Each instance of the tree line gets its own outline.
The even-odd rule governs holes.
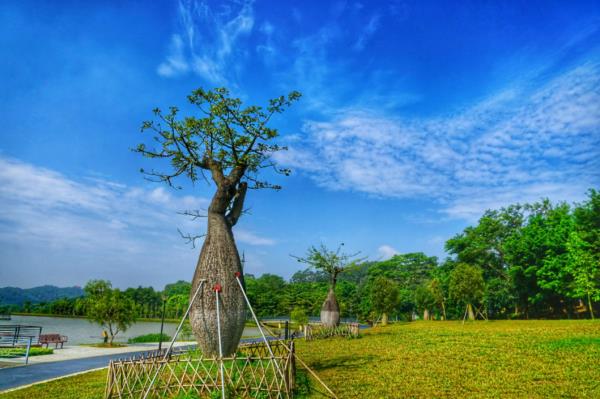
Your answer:
[[[497,210],[486,211],[476,224],[467,228],[447,241],[445,247],[450,256],[442,261],[420,252],[395,255],[387,260],[350,262],[337,277],[335,291],[342,318],[350,318],[370,322],[391,318],[412,319],[417,315],[422,319],[501,318],[572,318],[593,317],[600,301],[600,192],[591,189],[581,204],[553,203],[545,200],[531,204],[513,205]],[[309,268],[296,272],[288,282],[275,274],[264,274],[258,277],[246,273],[245,280],[248,295],[259,317],[302,315],[318,316],[329,289],[331,276],[321,269]],[[128,288],[120,293],[134,309],[139,318],[160,318],[164,301],[166,318],[180,318],[187,308],[191,285],[188,281],[167,284],[162,292],[149,287]],[[87,315],[87,301],[84,297],[37,304],[26,303],[20,307],[14,305],[12,311],[80,316]]]

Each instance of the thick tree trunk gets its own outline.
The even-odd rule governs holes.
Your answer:
[[[594,318],[593,305],[591,300],[591,296],[589,292],[587,292],[588,306],[590,314],[592,320],[594,320],[595,316]]]
[[[230,223],[223,213],[208,212],[208,231],[199,258],[197,266],[192,282],[191,296],[195,292],[202,279],[206,280],[202,289],[195,301],[190,312],[190,323],[197,340],[200,349],[205,356],[219,356],[216,310],[216,300],[214,288],[218,283],[223,289],[219,295],[220,303],[220,316],[222,351],[224,356],[234,354],[237,349],[244,327],[246,312],[245,300],[235,277],[236,272],[242,272],[241,263],[232,232]]]
[[[423,320],[430,320],[429,310],[428,309],[424,309],[423,316]]]
[[[468,317],[471,321],[475,320],[475,317],[472,305],[469,303],[467,306]]]
[[[382,323],[381,321],[382,326],[387,326],[388,324],[388,314],[384,312],[382,315]]]
[[[320,317],[321,319],[321,323],[326,327],[335,327],[339,325],[340,317],[340,312],[338,303],[335,296],[334,287],[330,287],[327,297],[325,301],[322,306]]]
[[[118,333],[118,328],[115,332],[112,327],[112,324],[109,324],[109,334],[110,332],[109,346],[112,346],[115,337]]]

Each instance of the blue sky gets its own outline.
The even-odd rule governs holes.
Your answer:
[[[288,254],[303,254],[308,246],[322,242],[334,248],[340,243],[375,260],[400,252],[421,251],[444,258],[443,242],[476,220],[485,209],[544,198],[579,202],[588,188],[600,186],[600,2],[496,2],[337,2],[221,1],[183,1],[161,2],[2,2],[0,9],[0,189],[0,286],[80,285],[92,278],[109,278],[117,287],[152,285],[159,288],[172,281],[191,278],[199,251],[185,244],[176,230],[203,232],[203,222],[191,222],[176,212],[205,207],[213,187],[201,184],[178,191],[144,181],[138,169],[151,165],[129,149],[145,139],[138,130],[142,121],[151,118],[151,108],[177,105],[186,113],[185,97],[193,88],[225,86],[247,103],[259,103],[292,90],[302,91],[303,98],[292,110],[273,121],[289,150],[275,159],[295,172],[288,178],[275,177],[283,191],[252,191],[246,202],[252,211],[235,226],[236,239],[247,260],[246,271],[254,274],[275,273],[288,277],[300,267]]]

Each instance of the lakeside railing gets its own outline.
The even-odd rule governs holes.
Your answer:
[[[0,347],[8,347],[25,346],[29,343],[32,345],[39,345],[39,337],[42,330],[42,326],[18,325],[0,325]]]
[[[25,364],[28,364],[30,350],[33,345],[38,346],[42,327],[38,326],[18,325],[0,325],[0,347],[8,347],[10,348],[25,347]],[[9,355],[5,357],[16,357],[21,355]]]

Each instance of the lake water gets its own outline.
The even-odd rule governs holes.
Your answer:
[[[92,323],[86,319],[80,318],[47,317],[35,316],[23,316],[13,315],[11,321],[0,321],[2,325],[13,324],[30,325],[42,327],[42,334],[56,333],[68,336],[68,345],[92,343],[97,343],[102,341],[102,327],[97,324]],[[146,334],[160,332],[160,322],[139,322],[134,324],[125,332],[120,332],[115,338],[115,342],[126,342],[130,338]],[[163,332],[172,337],[176,330],[178,324],[165,322]],[[255,327],[245,327],[243,337],[255,337],[260,335],[259,330]]]

